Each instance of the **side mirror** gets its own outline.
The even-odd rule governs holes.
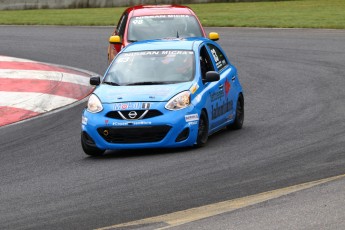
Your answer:
[[[100,76],[93,76],[95,77],[91,77],[90,80],[90,85],[92,85],[96,86],[100,85],[101,79],[100,81]]]
[[[114,36],[110,36],[109,41],[110,44],[122,44],[121,41],[121,40],[120,36],[116,35]]]
[[[218,72],[214,71],[208,71],[206,74],[206,76],[204,80],[204,82],[210,82],[219,81],[220,79],[220,74]]]
[[[209,32],[209,39],[215,41],[219,40],[219,34],[215,32],[211,32],[210,34]]]

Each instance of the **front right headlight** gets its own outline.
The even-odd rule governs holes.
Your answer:
[[[99,99],[95,94],[92,94],[89,98],[87,105],[87,111],[91,112],[92,113],[97,113],[102,111],[103,109],[103,107],[100,100]]]
[[[183,109],[190,105],[191,98],[190,100],[191,95],[189,91],[183,91],[175,96],[171,99],[169,101],[165,106],[166,109],[171,110],[178,110]]]

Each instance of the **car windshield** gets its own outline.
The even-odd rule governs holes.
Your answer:
[[[189,50],[162,50],[158,51],[150,51],[132,52],[120,53],[111,65],[104,79],[103,83],[115,85],[139,85],[170,84],[184,82],[193,80],[194,76],[195,63],[194,60],[194,52]]]
[[[157,15],[155,16],[145,16],[135,17],[131,18],[129,23],[128,34],[128,41],[130,42],[163,38],[189,37],[203,37],[202,31],[197,20],[194,16],[190,15]]]

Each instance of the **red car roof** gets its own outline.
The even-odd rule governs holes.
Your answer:
[[[138,5],[136,6],[130,7],[125,10],[129,13],[132,12],[132,16],[146,16],[164,14],[178,14],[191,15],[195,15],[192,10],[188,7],[187,6],[173,5]]]

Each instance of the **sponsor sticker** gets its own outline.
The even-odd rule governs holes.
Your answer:
[[[142,109],[149,109],[151,104],[149,103],[142,103]]]
[[[227,80],[229,79],[226,79],[225,86],[225,92],[227,96],[231,88],[231,85],[229,81]]]
[[[222,90],[218,90],[218,91],[212,93],[211,96],[211,102],[213,102],[224,97],[224,92]]]
[[[193,94],[196,92],[199,87],[200,86],[196,83],[190,88],[190,92]]]
[[[134,20],[146,19],[150,18],[148,19],[158,19],[162,18],[160,19],[169,18],[188,18],[191,16],[187,15],[150,15],[146,16],[139,16],[134,18]]]
[[[223,115],[228,112],[232,111],[233,109],[233,101],[231,100],[226,99],[226,101],[223,101],[218,104],[218,102],[217,102],[211,106],[212,112],[212,120],[217,118]]]
[[[186,122],[198,121],[199,119],[198,114],[188,114],[190,115],[185,115],[185,118]]]
[[[202,98],[200,94],[198,95],[197,95],[195,99],[198,104],[200,102]]]
[[[151,104],[150,103],[134,102],[131,102],[127,103],[117,103],[114,105],[114,109],[115,111],[122,110],[130,110],[145,109],[149,109]]]
[[[117,59],[118,62],[128,62],[128,57],[143,56],[164,56],[169,55],[173,56],[178,55],[190,55],[194,54],[193,51],[183,50],[164,50],[160,51],[143,51],[133,52],[123,53],[120,58]]]
[[[137,121],[133,122],[113,122],[112,125],[115,126],[121,126],[136,125],[151,125],[152,123],[153,122],[140,121]]]
[[[198,121],[192,121],[187,123],[190,125],[197,125],[198,123]]]
[[[87,117],[82,116],[82,123],[83,125],[87,125],[88,121]]]

